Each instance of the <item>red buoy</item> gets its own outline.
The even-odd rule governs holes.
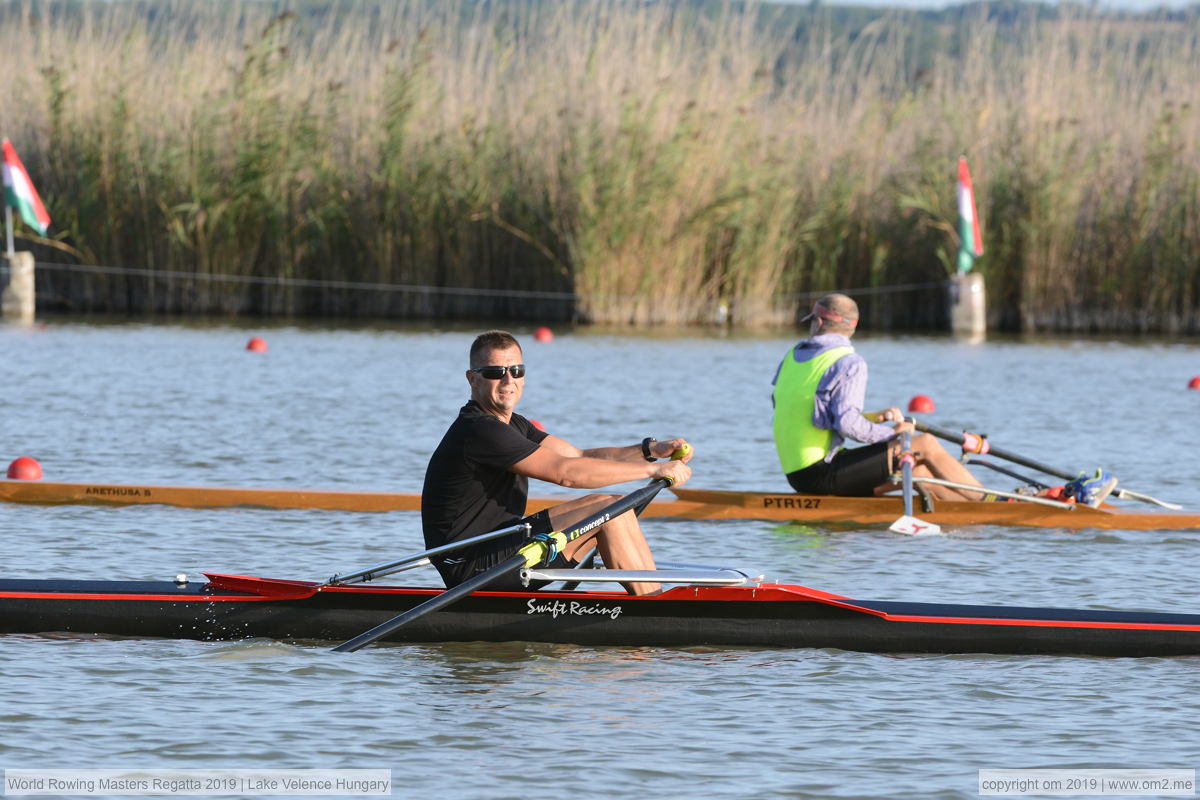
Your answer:
[[[1200,376],[1194,376],[1189,383],[1189,389],[1200,390]]]
[[[545,426],[539,420],[533,419],[528,420],[534,427],[543,432],[547,432]]]
[[[543,326],[536,329],[533,334],[535,341],[545,343],[552,342],[554,335],[550,328]]]
[[[918,413],[933,413],[935,409],[934,401],[929,397],[925,395],[917,395],[911,398],[908,407],[908,411]]]
[[[246,346],[246,350],[254,352],[265,352],[269,349],[264,339],[257,337],[252,337],[248,342]]]
[[[29,457],[20,457],[11,462],[7,471],[7,476],[9,479],[22,480],[38,480],[42,479],[43,475],[42,467],[38,461]]]

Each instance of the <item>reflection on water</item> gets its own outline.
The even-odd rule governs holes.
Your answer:
[[[326,642],[186,642],[52,634],[3,637],[0,767],[391,767],[401,796],[473,799],[584,791],[584,795],[705,793],[738,797],[975,797],[977,769],[1002,766],[1187,767],[1195,761],[1191,696],[1200,659],[1094,659],[981,656],[883,656],[836,651],[604,648],[522,643],[466,643],[377,646],[352,655],[330,653]],[[319,487],[419,491],[426,459],[467,394],[462,370],[473,329],[272,327],[268,354],[245,353],[248,329],[224,325],[78,325],[53,323],[35,334],[0,329],[7,383],[0,462],[25,454],[40,459],[48,480],[194,485]],[[660,560],[740,566],[835,593],[880,599],[1198,611],[1189,566],[1200,558],[1200,536],[1163,532],[1025,530],[980,525],[918,539],[869,528],[734,521],[652,520],[645,525]],[[1074,469],[1104,465],[1128,486],[1200,508],[1198,461],[1181,450],[1166,459],[1153,443],[1180,441],[1180,421],[1195,417],[1195,394],[1183,390],[1200,354],[1193,344],[995,340],[971,346],[936,337],[864,338],[855,342],[872,367],[868,407],[904,406],[913,393],[934,396],[940,426],[987,431],[1001,446]],[[589,447],[681,434],[696,443],[695,487],[787,491],[771,448],[769,381],[792,335],[715,336],[560,331],[552,344],[525,342],[530,374],[522,410],[574,444]],[[318,580],[422,549],[417,515],[275,510],[0,506],[0,561],[9,575],[160,580],[203,570]],[[1106,420],[1138,419],[1137,436],[1095,427],[1098,397]],[[435,586],[438,576],[426,568],[398,579]]]
[[[838,523],[827,523],[819,527],[797,522],[786,522],[770,526],[770,531],[772,535],[782,542],[792,541],[795,546],[818,547],[824,544],[823,537],[835,532],[857,530],[854,526]]]

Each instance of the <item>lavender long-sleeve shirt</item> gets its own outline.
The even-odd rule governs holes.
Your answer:
[[[829,461],[847,439],[869,444],[891,438],[895,433],[890,426],[870,422],[862,414],[868,377],[867,364],[861,356],[852,352],[835,362],[826,372],[818,384],[814,400],[813,423],[816,427],[834,432],[830,451],[825,460]],[[822,334],[798,343],[792,351],[797,362],[804,362],[832,348],[852,346],[848,337],[840,334]],[[772,385],[777,381],[782,360],[773,378]]]

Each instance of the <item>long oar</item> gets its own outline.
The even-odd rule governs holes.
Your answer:
[[[512,527],[489,532],[409,555],[393,561],[348,573],[334,575],[316,588],[323,588],[328,586],[369,581],[414,567],[423,565],[426,559],[447,552],[499,538],[519,533],[528,533],[531,527],[527,522]]]
[[[1023,466],[1070,481],[1079,477],[1079,473],[1074,473],[1051,466],[995,446],[976,434],[959,434],[912,418],[913,424],[917,430],[930,433],[942,439],[962,445],[970,452],[987,453]],[[1143,494],[1118,487],[1112,492],[1118,498],[1142,501],[1175,510],[1183,509],[1181,505],[1168,502]]]
[[[567,530],[538,537],[518,550],[516,554],[497,565],[438,595],[422,604],[387,621],[334,648],[334,652],[354,652],[372,643],[414,620],[454,602],[524,567],[539,565],[552,559],[552,554],[574,540],[625,512],[647,502],[672,481],[667,478],[656,478],[644,487],[618,500]]]
[[[995,463],[974,458],[968,458],[971,454],[965,453],[962,460],[966,463],[977,465],[1021,481],[1028,485],[1040,490],[1051,488],[1042,482]]]
[[[1066,510],[1074,510],[1081,507],[1091,508],[1074,503],[1065,502],[1035,495],[1029,495],[1006,491],[932,477],[918,477],[913,479],[918,485],[925,484],[940,486],[983,494],[1030,504],[1043,505]],[[1110,515],[1114,512],[1097,509],[1100,513]]]
[[[904,515],[891,524],[890,531],[911,535],[924,535],[937,534],[942,531],[938,525],[922,521],[913,516],[913,467],[915,463],[911,445],[911,433],[904,432],[901,439],[902,449],[899,459],[902,468]]]

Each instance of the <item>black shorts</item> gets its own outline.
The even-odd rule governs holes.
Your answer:
[[[843,496],[872,496],[876,487],[885,483],[891,474],[890,439],[865,446],[840,450],[830,462],[820,461],[803,469],[788,474],[787,479],[797,493]]]
[[[447,588],[451,588],[495,566],[515,554],[518,549],[528,542],[528,537],[523,531],[453,551],[431,560],[442,576]],[[553,531],[548,508],[532,515],[510,521],[492,530],[510,528],[523,523],[529,523],[531,527],[529,534],[549,533]],[[488,591],[525,591],[547,585],[545,581],[531,582],[529,588],[522,585],[518,570],[485,587]],[[546,569],[565,569],[574,565],[559,552]]]

